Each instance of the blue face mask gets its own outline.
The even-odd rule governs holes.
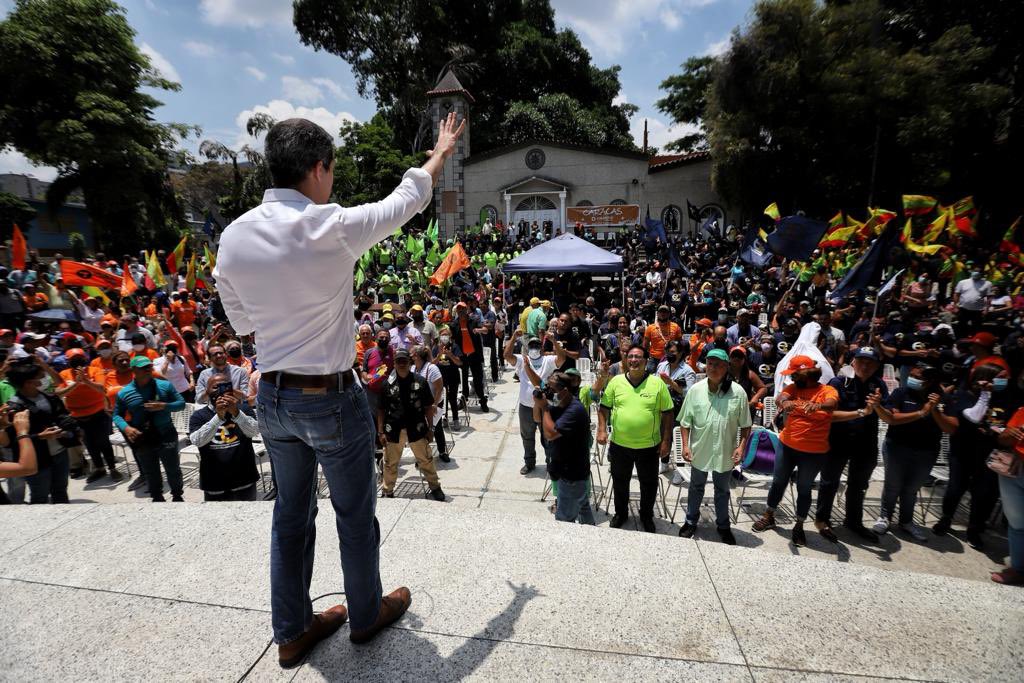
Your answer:
[[[924,383],[921,379],[913,377],[908,377],[907,382],[907,388],[914,391],[919,391],[924,387]]]
[[[1000,391],[1004,391],[1008,386],[1008,378],[1001,378],[997,377],[992,380],[992,385],[993,391],[999,392]]]

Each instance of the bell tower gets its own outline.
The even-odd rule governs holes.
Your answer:
[[[470,156],[471,126],[469,120],[470,106],[474,101],[473,97],[462,85],[449,67],[434,88],[426,93],[432,133],[431,139],[436,141],[436,136],[441,120],[454,110],[458,121],[467,120],[466,127],[456,146],[455,152],[445,163],[442,176],[434,190],[434,205],[439,227],[439,236],[443,241],[455,236],[457,230],[466,230],[464,186],[464,160]]]

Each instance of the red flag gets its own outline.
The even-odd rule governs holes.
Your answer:
[[[119,289],[122,285],[122,279],[111,273],[98,267],[83,263],[66,260],[61,261],[62,278],[65,286],[95,286],[108,289]]]
[[[131,296],[138,288],[138,287],[130,273],[129,264],[125,261],[123,269],[122,283],[120,289],[120,293],[122,297]]]
[[[187,238],[183,236],[181,240],[174,250],[170,253],[166,259],[169,273],[176,273],[181,265],[184,265],[184,257]]]
[[[429,279],[429,283],[435,285],[440,284],[456,273],[465,268],[470,266],[470,261],[463,248],[460,242],[456,242],[434,273]]]
[[[27,243],[21,231],[18,226],[14,223],[11,244],[11,264],[13,269],[19,270],[23,271],[26,267],[27,255]]]

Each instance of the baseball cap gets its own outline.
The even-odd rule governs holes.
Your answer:
[[[384,312],[389,312],[393,310],[393,307],[391,303],[384,303],[382,306],[381,310]]]
[[[541,304],[541,300],[537,297],[532,297],[530,300],[530,306],[535,307]]]
[[[745,356],[746,354],[746,349],[742,346],[738,345],[733,347],[729,350],[729,355],[732,355],[736,353],[739,353]]]
[[[542,307],[550,307],[551,305],[551,301],[549,300],[543,300],[540,302]]]
[[[411,358],[410,354],[408,350],[403,348],[398,348],[394,354],[394,360],[403,359],[409,359]]]
[[[721,349],[716,348],[708,352],[707,357],[706,355],[707,360],[716,359],[724,362],[728,362],[729,358],[725,351]]]
[[[996,338],[992,333],[986,332],[977,332],[975,335],[967,339],[967,343],[978,344],[987,348],[991,348],[995,346],[996,342]]]
[[[791,359],[787,368],[782,371],[782,375],[790,375],[798,371],[817,367],[816,363],[811,357],[804,355],[797,355]]]
[[[750,310],[746,308],[740,308],[737,312],[737,316],[745,315],[749,315],[750,314]]]
[[[570,368],[565,371],[566,376],[567,375],[574,376],[581,376],[581,374],[579,370],[575,368]]]
[[[78,338],[74,333],[70,332],[65,332],[60,335],[60,340],[74,340]]]
[[[877,362],[881,362],[881,358],[877,351],[873,347],[865,346],[858,349],[854,355],[854,359],[863,358],[876,361]]]
[[[695,324],[702,327],[711,327],[713,324],[711,320],[707,318],[702,318],[697,320]]]
[[[421,312],[423,311],[423,307],[419,304],[415,304],[410,308],[410,312],[416,311]]]
[[[101,338],[96,341],[95,347],[98,348],[105,347],[109,347],[113,345],[110,339],[105,338]]]
[[[385,312],[381,317],[382,320],[394,320],[394,315],[389,312]]]
[[[70,349],[65,353],[65,357],[69,359],[71,358],[80,357],[85,358],[87,357],[83,349],[75,348],[74,349]]]
[[[14,334],[14,331],[10,329],[0,329],[0,337],[9,335]]]
[[[527,346],[537,345],[541,345],[541,340],[537,337],[529,337],[526,341]]]
[[[152,361],[148,357],[144,356],[136,356],[130,360],[130,368],[144,368],[152,366]]]
[[[42,334],[38,334],[30,332],[23,332],[19,337],[17,342],[22,343],[25,341],[42,341],[47,339],[46,335]]]

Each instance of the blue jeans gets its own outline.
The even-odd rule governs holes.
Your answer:
[[[342,392],[304,393],[302,389],[280,388],[265,381],[259,383],[257,406],[260,429],[272,463],[278,485],[271,532],[271,591],[272,623],[275,643],[284,644],[297,639],[310,627],[314,615],[309,590],[314,562],[317,466],[318,462],[327,480],[339,538],[341,565],[352,630],[369,629],[379,614],[382,592],[379,574],[379,526],[375,516],[376,496],[376,473],[374,459],[374,427],[363,388],[354,384]]]
[[[912,523],[918,492],[928,478],[937,458],[939,448],[935,447],[916,449],[886,439],[883,444],[883,458],[885,473],[881,503],[880,518],[891,519],[898,500],[900,508],[898,520],[900,525]]]
[[[1008,522],[1009,562],[1010,567],[1018,572],[1024,572],[1024,473],[1014,478],[999,476],[999,489],[1003,504],[1003,510]]]
[[[24,478],[30,493],[30,504],[61,503],[68,503],[69,457],[66,449],[52,459],[50,466],[43,469],[39,469],[36,474]]]
[[[584,524],[595,525],[596,521],[589,501],[589,488],[587,479],[572,481],[560,478],[557,482],[558,486],[555,517],[556,521],[577,522]]]
[[[812,501],[814,481],[820,470],[827,454],[802,452],[783,444],[783,451],[776,461],[774,467],[772,484],[767,499],[767,507],[774,510],[781,501],[789,482],[793,470],[797,469],[797,489],[796,516],[799,521],[803,521],[808,515]]]
[[[730,525],[730,516],[729,509],[731,472],[712,472],[716,521],[716,527],[720,529],[728,529]],[[704,495],[708,473],[700,470],[695,467],[690,467],[690,481],[688,486],[686,522],[696,526],[700,517],[700,508]]]

